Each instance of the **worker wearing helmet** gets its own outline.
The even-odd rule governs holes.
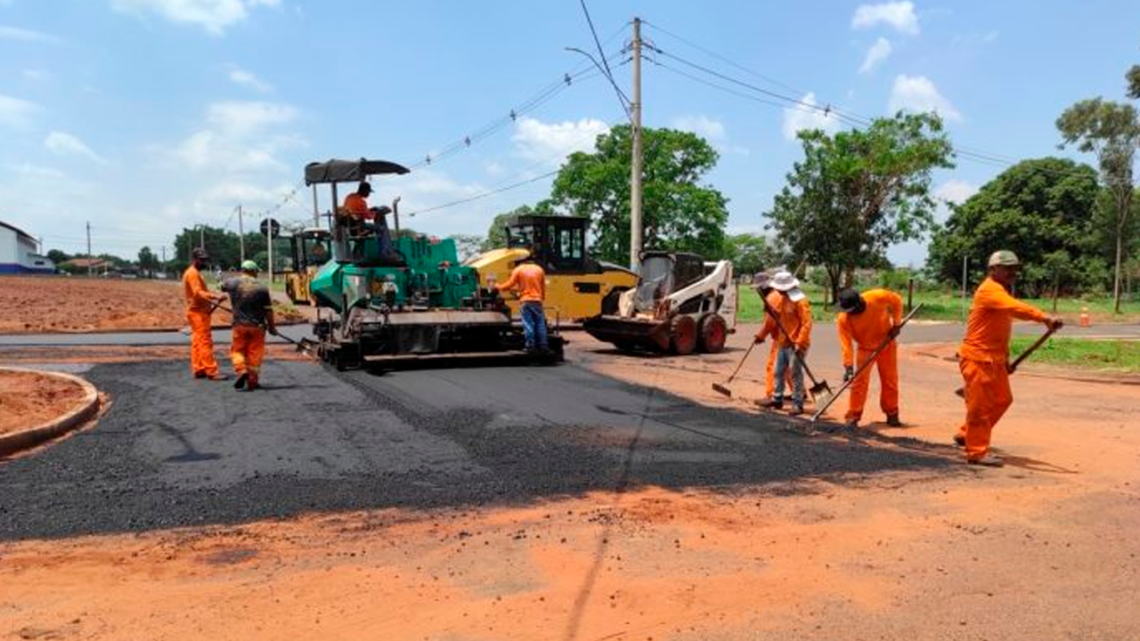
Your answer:
[[[233,315],[231,357],[235,372],[238,377],[234,385],[235,389],[253,391],[259,387],[259,374],[265,348],[265,333],[277,334],[269,289],[257,281],[259,268],[256,262],[248,259],[241,264],[242,275],[223,282],[222,288],[230,297]]]
[[[773,396],[760,400],[758,405],[768,408],[781,409],[783,405],[786,373],[790,368],[792,381],[792,407],[788,413],[793,416],[803,414],[804,395],[803,360],[809,347],[812,324],[810,305],[805,294],[799,287],[799,281],[790,272],[780,271],[773,276],[771,283],[773,291],[766,297],[767,310],[765,326],[757,340],[762,342],[764,336],[774,335],[778,344],[777,359],[774,372],[775,384]],[[779,327],[774,320],[773,315],[779,319]],[[789,333],[784,334],[778,327]]]
[[[775,366],[778,355],[779,344],[774,339],[767,360],[765,374],[765,398],[770,398],[774,395],[775,385]],[[764,299],[773,291],[771,284],[771,276],[766,272],[759,272],[753,278],[753,286],[758,295]],[[760,345],[766,340],[767,336],[776,334],[774,324],[769,321],[764,324],[755,336],[755,342]],[[792,387],[791,373],[789,369],[785,375],[786,387]]]
[[[992,430],[1013,401],[1008,376],[1008,354],[1013,319],[1037,321],[1055,329],[1063,326],[1061,320],[1015,298],[1009,292],[1019,273],[1020,263],[1013,251],[1003,250],[992,253],[988,261],[988,276],[976,290],[967,323],[966,335],[959,348],[959,365],[965,383],[966,419],[953,440],[964,447],[968,463],[1000,467],[1004,462],[989,451]]]
[[[213,351],[211,314],[224,297],[220,294],[209,291],[200,270],[206,267],[209,257],[204,248],[195,248],[191,255],[191,265],[183,272],[182,283],[187,311],[187,319],[190,325],[191,369],[194,378],[206,378],[212,380],[225,380],[226,376],[219,373],[218,366]]]
[[[837,317],[837,328],[840,340],[844,370],[844,383],[852,378],[856,366],[861,367],[870,359],[874,350],[888,338],[897,336],[902,316],[902,299],[900,295],[885,289],[872,289],[862,293],[849,287],[841,291],[837,298],[840,312]],[[875,362],[879,373],[880,389],[880,407],[886,415],[888,426],[900,427],[897,351],[897,344],[892,340],[879,354]],[[871,373],[869,368],[859,374],[850,387],[849,405],[845,417],[847,428],[857,428],[866,401]],[[855,356],[854,342],[858,345],[857,360]]]

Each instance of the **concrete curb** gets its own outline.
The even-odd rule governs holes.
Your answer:
[[[59,378],[79,385],[84,391],[84,397],[78,406],[64,415],[46,423],[12,433],[0,435],[0,457],[6,457],[17,452],[31,448],[53,438],[59,437],[76,428],[96,415],[99,407],[98,390],[87,381],[76,376],[63,373],[12,367],[0,367],[0,372],[11,372],[32,373]]]

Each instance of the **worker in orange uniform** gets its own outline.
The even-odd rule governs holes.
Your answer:
[[[515,267],[507,281],[495,286],[500,291],[517,290],[521,302],[520,313],[524,331],[525,348],[528,353],[546,355],[550,354],[544,308],[545,290],[545,271],[530,256]]]
[[[370,208],[367,199],[372,191],[371,184],[363,180],[359,185],[357,191],[346,196],[343,207],[350,217],[357,234],[361,230],[372,231],[377,235],[380,255],[388,258],[392,253],[391,237],[386,221],[386,214],[392,212],[389,207]]]
[[[241,264],[242,275],[225,281],[221,287],[230,297],[233,318],[231,352],[231,358],[237,378],[234,385],[235,389],[251,391],[258,389],[260,368],[265,350],[265,338],[266,330],[275,336],[277,332],[269,288],[257,281],[259,268],[256,262],[247,259]]]
[[[810,335],[812,327],[810,304],[805,294],[799,287],[799,281],[790,272],[780,271],[773,276],[771,282],[773,291],[766,297],[766,322],[757,338],[761,343],[767,335],[776,336],[778,348],[774,372],[775,388],[772,396],[762,399],[758,403],[761,407],[779,409],[783,407],[786,374],[790,368],[792,383],[792,407],[788,414],[794,416],[803,414],[804,394],[803,360],[810,345]],[[773,314],[780,320],[777,328]],[[785,335],[778,327],[789,333]]]
[[[774,371],[778,355],[778,341],[773,340],[767,360],[765,374],[765,398],[770,398],[774,395],[775,385]],[[771,276],[766,272],[760,272],[753,276],[753,286],[759,296],[764,300],[773,290],[771,284]],[[775,335],[775,323],[765,322],[755,337],[755,343],[760,344],[764,343],[768,335]],[[785,375],[787,388],[792,386],[790,369]]]
[[[1009,292],[1020,271],[1020,261],[1012,251],[1002,250],[992,254],[988,261],[988,276],[976,290],[967,323],[966,334],[958,352],[960,369],[965,382],[966,419],[953,439],[965,447],[967,463],[998,467],[1004,462],[989,451],[992,430],[1013,401],[1008,376],[1008,353],[1013,319],[1036,321],[1055,329],[1063,325],[1061,320],[1014,298]]]
[[[893,339],[898,333],[902,317],[902,299],[899,294],[883,289],[874,289],[861,293],[854,289],[849,288],[841,291],[837,300],[840,311],[837,317],[837,325],[841,346],[844,369],[844,383],[854,377],[855,366],[862,367],[869,360],[875,349],[889,337]],[[900,428],[897,343],[892,340],[879,354],[875,362],[879,374],[880,388],[880,407],[886,415],[888,426]],[[856,428],[861,418],[868,393],[871,371],[867,367],[850,386],[849,406],[845,416],[847,428]],[[858,344],[857,360],[854,353],[853,342]]]
[[[226,380],[226,376],[219,373],[218,367],[213,351],[211,314],[225,296],[209,291],[201,273],[209,258],[207,252],[202,248],[197,248],[192,251],[192,263],[183,273],[182,282],[187,308],[187,317],[191,331],[191,368],[194,378],[207,378],[213,380]]]

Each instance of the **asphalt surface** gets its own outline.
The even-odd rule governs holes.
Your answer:
[[[85,376],[114,400],[99,425],[31,455],[0,463],[0,540],[47,538],[284,518],[302,513],[377,508],[464,508],[501,504],[517,505],[592,491],[655,485],[674,489],[707,488],[727,492],[758,486],[776,492],[808,491],[800,481],[820,477],[860,484],[889,471],[909,470],[918,478],[961,471],[950,447],[878,448],[837,438],[807,437],[786,428],[790,419],[706,408],[657,390],[625,384],[570,364],[549,367],[487,366],[401,371],[379,375],[362,371],[342,373],[307,362],[268,362],[263,371],[264,392],[236,392],[229,383],[190,380],[183,361],[95,365]]]

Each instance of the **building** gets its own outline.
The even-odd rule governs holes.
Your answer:
[[[55,273],[55,266],[51,260],[37,252],[37,241],[29,234],[10,224],[0,221],[0,274],[31,273]]]

